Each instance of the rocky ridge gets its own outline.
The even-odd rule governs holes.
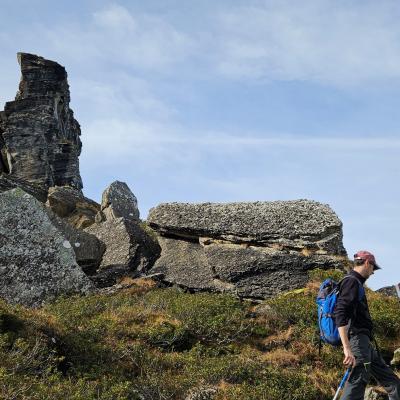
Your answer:
[[[125,276],[153,275],[167,284],[180,286],[190,291],[228,291],[238,296],[256,299],[265,298],[286,290],[302,287],[307,279],[307,271],[316,268],[344,268],[347,260],[342,241],[342,223],[329,206],[308,200],[217,204],[210,203],[198,204],[162,204],[152,209],[146,223],[141,221],[136,197],[124,182],[114,181],[104,192],[100,204],[84,196],[82,180],[79,171],[79,157],[81,150],[80,127],[69,107],[70,95],[66,69],[57,63],[29,53],[17,53],[22,76],[15,100],[6,103],[4,111],[0,113],[0,193],[18,187],[39,201],[44,208],[53,229],[57,230],[71,246],[70,252],[78,269],[96,286],[101,288],[116,284]],[[50,283],[39,279],[36,283],[46,294]],[[12,251],[4,259],[4,266],[12,261]],[[18,272],[26,278],[22,264]],[[36,256],[41,259],[41,249]]]
[[[86,289],[114,285],[121,277],[144,273],[152,265],[159,254],[159,245],[142,227],[136,198],[124,182],[114,182],[104,192],[101,205],[83,195],[82,190],[83,186],[79,171],[79,156],[81,152],[80,127],[69,107],[70,97],[66,69],[57,63],[32,54],[18,52],[18,59],[21,69],[21,81],[14,101],[7,102],[4,109],[0,114],[0,193],[2,197],[0,212],[5,218],[3,229],[1,256],[2,280],[0,284],[0,297],[27,305],[37,306],[57,295],[74,292],[85,293]],[[16,262],[14,258],[22,251],[15,237],[22,234],[18,229],[22,229],[27,236],[22,239],[28,253]],[[49,232],[53,233],[58,241],[62,239],[63,247],[55,246],[48,236]],[[14,199],[29,199],[30,206],[24,206],[17,202],[13,203]],[[25,208],[38,217],[31,220],[22,212]],[[24,215],[26,226],[16,222],[20,214]],[[82,277],[80,286],[76,280]],[[54,267],[54,277],[50,276]]]

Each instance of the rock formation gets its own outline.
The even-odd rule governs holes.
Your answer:
[[[98,268],[102,260],[103,255],[106,249],[105,244],[95,236],[73,226],[65,220],[61,218],[48,208],[45,209],[52,223],[61,233],[70,244],[75,254],[76,262],[86,274],[93,275]]]
[[[160,248],[156,239],[147,233],[143,225],[139,219],[139,214],[136,198],[125,183],[116,181],[111,184],[103,193],[101,211],[96,218],[96,223],[85,229],[85,231],[97,237],[101,242],[105,244],[106,249],[99,268],[96,275],[92,277],[98,286],[102,287],[114,284],[119,277],[137,272],[145,272],[153,265],[160,253]]]
[[[12,266],[1,271],[11,288],[0,281],[0,296],[27,304],[39,304],[42,300],[70,290],[83,292],[91,285],[78,264],[99,287],[115,284],[122,275],[149,274],[170,283],[180,285],[191,290],[229,291],[242,297],[265,298],[285,290],[301,287],[307,282],[307,270],[318,268],[342,268],[347,255],[343,247],[341,223],[329,206],[306,200],[297,201],[218,204],[163,204],[151,210],[147,224],[140,221],[136,197],[124,182],[115,181],[103,193],[101,205],[83,196],[78,157],[81,151],[80,128],[69,106],[70,96],[66,70],[61,65],[32,54],[18,53],[18,60],[23,74],[15,100],[6,103],[4,111],[0,112],[0,193],[4,192],[2,204],[7,213],[7,234],[14,238],[7,243],[2,236],[5,248],[1,249],[4,265],[7,261]],[[31,228],[26,221],[18,222],[18,212],[26,216],[29,209],[35,219]],[[16,264],[12,260],[13,250],[16,255],[23,254]],[[22,249],[16,238],[20,237],[27,251]],[[6,191],[19,187],[27,193],[21,196],[19,190]],[[46,204],[47,209],[40,208],[37,200]],[[18,199],[15,205],[5,203]],[[48,275],[54,266],[54,277]],[[46,229],[55,235],[52,240]],[[81,284],[77,283],[78,276],[82,278]],[[63,242],[68,248],[59,246]]]
[[[66,70],[61,65],[32,54],[18,53],[18,61],[21,67],[22,77],[16,97],[14,101],[7,102],[0,118],[0,171],[2,175],[9,176],[21,181],[27,182],[45,190],[52,186],[70,186],[78,190],[82,189],[78,157],[81,151],[80,127],[69,107],[70,96]]]
[[[116,220],[93,224],[84,231],[97,237],[105,245],[106,249],[99,267],[96,274],[92,278],[99,287],[109,286],[115,284],[120,277],[135,275],[140,272],[144,272],[152,266],[160,252],[160,250],[156,240],[152,239],[142,228],[140,224],[121,218],[116,219]]]
[[[64,219],[76,228],[83,229],[91,225],[95,222],[96,215],[100,212],[100,205],[94,201],[85,197],[80,191],[70,187],[57,187],[59,186],[49,188],[46,205],[47,205],[60,217]]]
[[[394,285],[390,286],[383,287],[377,290],[377,292],[383,294],[387,296],[393,297],[397,297],[397,294],[396,289]]]
[[[93,289],[93,285],[89,279],[82,271],[76,262],[75,255],[70,243],[54,225],[50,219],[44,205],[28,194],[19,189],[14,189],[0,194],[0,296],[10,302],[23,304],[29,306],[39,306],[45,301],[50,300],[62,294],[81,293],[87,293]]]
[[[102,196],[101,211],[98,221],[105,220],[114,220],[121,217],[127,220],[138,221],[139,219],[139,212],[136,198],[125,182],[115,181],[104,191]]]
[[[329,206],[306,200],[220,204],[181,204],[177,203],[163,204],[150,210],[148,221],[149,225],[158,232],[162,253],[150,273],[163,273],[166,281],[194,290],[231,291],[242,297],[257,298],[266,298],[282,291],[304,286],[307,280],[307,271],[316,268],[343,268],[346,255],[342,242],[342,223]]]

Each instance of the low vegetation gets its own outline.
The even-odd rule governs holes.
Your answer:
[[[215,400],[282,400],[330,400],[343,373],[341,349],[324,346],[319,356],[316,323],[315,296],[321,280],[328,276],[341,277],[337,271],[314,272],[306,288],[286,293],[257,305],[236,299],[229,295],[204,293],[190,294],[174,289],[158,289],[151,280],[137,280],[130,282],[130,287],[113,294],[97,294],[92,296],[63,298],[40,309],[32,310],[0,302],[0,398],[6,400],[59,400],[126,400],[183,399],[197,388],[214,388]],[[399,300],[368,291],[372,314],[377,324],[377,338],[385,356],[390,357],[395,349],[400,346]]]

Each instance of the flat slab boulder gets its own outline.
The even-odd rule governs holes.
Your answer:
[[[163,204],[150,210],[148,223],[158,234],[162,250],[161,255],[149,273],[162,273],[165,281],[185,287],[193,291],[228,291],[244,298],[263,299],[288,290],[304,287],[308,279],[308,271],[317,268],[327,269],[334,268],[343,269],[347,261],[346,252],[342,243],[342,223],[330,207],[313,201],[300,200],[292,201],[216,204],[211,203],[197,204],[181,204],[177,203]]]
[[[184,287],[192,291],[207,291],[230,292],[240,297],[247,298],[264,299],[286,291],[304,287],[308,280],[308,271],[317,268],[327,269],[334,268],[343,269],[343,258],[325,255],[305,255],[297,251],[281,250],[266,247],[248,246],[238,244],[224,243],[201,244],[191,241],[160,237],[159,240],[162,250],[161,256],[150,271],[152,273],[162,273],[165,281]]]
[[[83,272],[76,262],[75,255],[70,243],[54,225],[50,219],[44,205],[31,196],[20,189],[14,189],[0,194],[0,297],[12,303],[17,303],[29,306],[40,306],[43,302],[51,300],[60,295],[76,293],[89,293],[94,287],[90,280]]]
[[[224,204],[210,203],[195,204],[179,203],[168,203],[162,204],[150,210],[148,222],[151,227],[162,234],[173,235],[184,238],[209,237],[240,243],[257,243],[261,245],[274,244],[278,246],[302,249],[306,248],[332,254],[347,255],[342,243],[342,224],[340,220],[329,206],[314,201],[304,200],[296,200],[292,201],[282,201],[243,203],[228,203]]]

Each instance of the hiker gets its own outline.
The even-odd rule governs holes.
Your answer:
[[[390,400],[400,400],[400,380],[390,367],[386,365],[380,354],[377,346],[372,347],[373,335],[373,326],[363,286],[365,282],[374,272],[380,268],[376,262],[374,255],[367,251],[359,251],[354,256],[354,268],[341,283],[335,311],[335,318],[344,352],[344,364],[352,369],[341,399],[346,400],[363,400],[366,387],[371,375],[382,385],[388,394]]]

